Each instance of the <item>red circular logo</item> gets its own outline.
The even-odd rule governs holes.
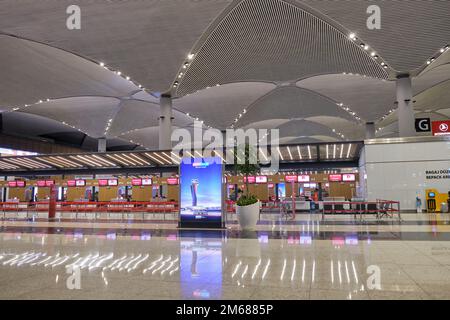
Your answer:
[[[442,132],[447,132],[449,128],[447,124],[446,123],[442,123],[441,125],[440,123],[439,130]]]

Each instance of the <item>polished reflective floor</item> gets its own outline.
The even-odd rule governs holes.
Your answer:
[[[33,221],[11,218],[0,221],[0,299],[450,299],[450,214],[403,214],[401,222],[397,218],[378,220],[368,216],[362,221],[351,216],[327,216],[323,221],[320,215],[301,214],[293,221],[280,220],[277,215],[263,215],[263,220],[254,232],[240,232],[237,224],[230,220],[227,230],[218,231],[210,230],[200,231],[178,230],[174,221],[105,220],[73,219],[67,218],[52,222],[37,219]]]

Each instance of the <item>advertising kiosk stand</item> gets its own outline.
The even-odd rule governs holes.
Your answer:
[[[210,157],[208,158],[183,158],[180,164],[179,170],[180,182],[179,206],[180,210],[179,219],[179,228],[202,229],[220,229],[224,228],[223,213],[224,209],[223,172],[223,165],[220,157]]]

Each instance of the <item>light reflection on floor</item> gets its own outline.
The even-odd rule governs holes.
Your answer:
[[[212,232],[167,230],[163,233],[141,230],[135,234],[125,236],[113,229],[96,234],[75,230],[61,234],[6,232],[0,233],[0,299],[7,299],[450,299],[450,243],[446,241],[428,241],[421,235],[433,233],[429,225],[412,232],[411,240],[403,240],[397,237],[392,240],[381,240],[344,231],[322,239],[316,235],[322,232],[314,228],[288,233],[282,228],[274,237],[270,224],[266,230],[235,236],[226,232]],[[69,290],[67,284],[70,274],[66,273],[67,267],[80,268],[80,289]],[[380,288],[370,278],[377,267],[380,271]]]

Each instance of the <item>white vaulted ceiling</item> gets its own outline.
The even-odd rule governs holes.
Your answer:
[[[141,145],[147,148],[158,148],[159,97],[162,92],[173,96],[174,128],[190,128],[194,119],[203,120],[205,125],[223,130],[230,127],[239,128],[280,129],[280,142],[359,140],[364,138],[364,122],[375,121],[379,136],[397,135],[397,115],[395,111],[395,78],[400,73],[410,73],[413,78],[414,108],[418,116],[429,115],[434,119],[449,119],[450,109],[450,1],[312,0],[221,0],[69,1],[2,0],[0,6],[0,106],[4,133],[35,137],[52,137],[57,140],[80,141],[81,146],[95,145],[94,138],[107,137],[111,147],[127,145],[131,148]],[[81,30],[66,29],[66,7],[73,4],[81,7]],[[368,5],[378,5],[381,9],[381,30],[369,30],[366,26]],[[352,32],[357,39],[348,38]]]

